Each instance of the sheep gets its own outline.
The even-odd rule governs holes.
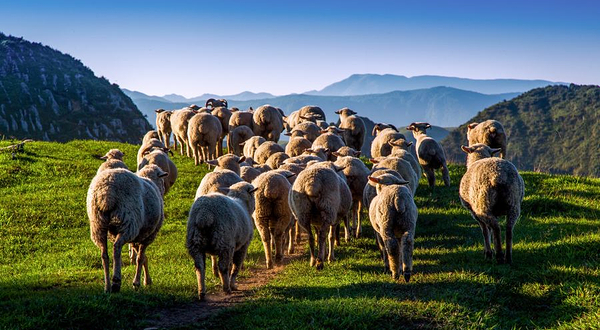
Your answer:
[[[317,120],[326,121],[326,117],[324,112],[321,108],[317,106],[308,105],[303,107],[298,110],[300,119],[309,120]]]
[[[216,147],[218,140],[221,135],[222,131],[221,123],[218,118],[210,114],[204,113],[198,113],[189,120],[188,133],[188,142],[193,152],[195,165],[198,165],[204,161],[215,158]]]
[[[270,156],[276,153],[285,151],[282,146],[273,141],[266,141],[260,145],[255,151],[253,159],[258,163],[262,165],[266,164],[266,162]]]
[[[407,161],[401,158],[388,156],[389,157],[381,157],[374,159],[369,160],[374,164],[373,169],[385,168],[392,169],[396,171],[401,175],[403,179],[409,182],[409,186],[410,190],[414,196],[418,187],[419,178],[415,172],[412,168],[411,164]]]
[[[242,155],[242,146],[241,144],[250,138],[254,135],[253,131],[247,126],[239,126],[234,128],[229,132],[227,140],[228,152],[240,156]]]
[[[289,158],[284,161],[284,165],[287,164],[291,164],[306,165],[308,162],[313,161],[323,161],[324,159],[314,155],[303,154],[298,156]]]
[[[280,135],[284,128],[283,123],[283,116],[279,109],[276,108],[269,105],[263,105],[254,111],[253,116],[253,130],[255,135],[262,137],[269,141],[278,142]]]
[[[426,135],[426,130],[432,126],[430,124],[422,122],[413,122],[407,128],[407,130],[411,130],[416,141],[416,149],[419,162],[423,169],[428,180],[429,186],[433,188],[435,185],[435,175],[434,170],[440,168],[442,169],[442,174],[445,185],[450,187],[450,179],[449,172],[447,167],[445,154],[440,144],[432,138]]]
[[[297,175],[303,170],[307,167],[303,164],[287,163],[286,164],[284,160],[284,164],[283,164],[277,169],[280,170],[284,170],[288,171]]]
[[[256,207],[253,216],[254,222],[260,234],[263,245],[265,250],[266,264],[267,269],[272,268],[273,264],[271,247],[274,246],[275,254],[275,263],[281,263],[283,256],[283,250],[284,236],[290,224],[292,216],[288,200],[288,196],[291,186],[290,182],[284,175],[271,171],[260,175],[251,183],[257,189],[255,195]]]
[[[221,134],[218,140],[216,148],[216,156],[223,156],[223,143],[225,136],[227,136],[229,132],[229,124],[230,118],[232,114],[231,110],[230,110],[225,107],[219,106],[221,107],[216,107],[210,112],[213,116],[217,117],[221,124]]]
[[[422,170],[420,165],[414,155],[410,152],[410,148],[413,144],[412,142],[408,142],[404,139],[397,139],[399,140],[390,141],[389,143],[392,148],[391,154],[388,156],[401,158],[409,162],[411,166],[417,175],[418,180],[422,175]]]
[[[253,128],[253,119],[252,121],[253,113],[254,112],[251,107],[249,111],[233,111],[233,108],[232,110],[232,114],[229,121],[229,129],[230,131],[237,127],[242,126],[246,126],[252,130]]]
[[[90,234],[92,241],[100,248],[104,274],[105,292],[119,292],[121,285],[121,253],[123,245],[134,242],[137,254],[135,275],[133,281],[134,288],[140,287],[141,268],[144,267],[144,286],[152,283],[148,268],[148,263],[145,252],[148,245],[153,242],[164,220],[163,195],[163,177],[169,175],[155,165],[151,165],[135,174],[125,169],[111,169],[98,173],[92,180],[87,193],[87,213],[90,223]],[[107,239],[113,240],[113,276],[111,285]]]
[[[342,168],[352,195],[352,226],[350,229],[350,234],[352,234],[352,228],[356,229],[355,235],[356,239],[360,237],[361,229],[360,213],[362,208],[362,199],[364,190],[368,180],[367,178],[370,172],[370,171],[360,159],[350,156],[341,157],[336,160],[335,165]]]
[[[243,147],[243,154],[246,158],[250,158],[254,159],[254,155],[256,151],[256,150],[260,145],[266,141],[264,137],[258,136],[253,136],[251,137],[245,141],[240,143]]]
[[[188,109],[184,108],[179,110],[174,111],[170,118],[171,125],[172,131],[174,138],[174,144],[176,149],[179,142],[180,154],[184,156],[184,147],[187,157],[192,157],[192,151],[188,142],[188,132],[189,120],[195,115],[197,110]]]
[[[467,153],[467,170],[460,182],[459,195],[462,205],[470,212],[472,216],[480,225],[484,239],[484,254],[487,259],[492,259],[492,250],[490,244],[490,231],[493,237],[497,263],[512,263],[512,241],[513,229],[520,215],[521,205],[524,195],[524,181],[513,164],[509,161],[492,156],[496,153],[501,152],[503,148],[493,148],[481,143],[467,147],[461,146],[462,150]],[[497,218],[506,214],[506,254],[502,254],[501,230]]]
[[[340,194],[340,185],[332,184],[338,180],[338,176],[332,169],[314,167],[306,169],[299,174],[290,191],[288,202],[294,216],[302,228],[308,232],[308,237],[310,252],[310,266],[315,266],[317,270],[323,269],[323,263],[325,256],[325,242],[327,234],[330,230],[337,222],[337,215],[341,201]],[[315,228],[318,244],[318,251],[315,251],[315,242],[311,227]],[[330,236],[330,248],[333,244]]]
[[[139,171],[143,168],[152,164],[159,166],[164,172],[168,173],[168,176],[164,178],[163,182],[164,184],[164,194],[166,194],[174,184],[178,176],[178,170],[176,166],[170,158],[169,159],[168,153],[169,149],[165,148],[161,148],[147,147],[142,153],[143,157],[137,169]]]
[[[339,128],[344,130],[343,134],[342,132],[343,139],[346,145],[356,150],[361,150],[364,143],[365,138],[366,130],[365,124],[361,118],[356,116],[356,112],[348,108],[344,108],[334,112],[340,116],[340,123]]]
[[[321,130],[326,130],[330,126],[326,121],[320,120],[316,120],[315,123]]]
[[[240,176],[242,180],[247,182],[250,183],[257,177],[261,174],[265,172],[260,168],[256,168],[252,166],[243,166],[241,167],[240,168]]]
[[[98,158],[106,161],[101,164],[97,171],[97,174],[105,170],[118,168],[129,169],[123,161],[124,154],[118,149],[110,149],[105,155]]]
[[[253,236],[253,226],[251,215],[254,211],[255,203],[253,194],[256,189],[251,184],[244,182],[233,184],[229,189],[226,196],[219,193],[213,193],[197,198],[194,202],[189,213],[187,227],[186,247],[189,254],[193,259],[198,283],[198,294],[199,300],[204,300],[206,295],[205,274],[206,253],[213,255],[213,272],[218,269],[224,293],[230,294],[232,290],[237,290],[236,279],[246,257],[247,251]],[[218,256],[218,267],[215,261]]]
[[[288,142],[285,148],[285,153],[291,157],[294,157],[303,154],[305,150],[311,148],[313,142],[301,136],[292,136]],[[305,133],[302,131],[294,130],[292,135]]]
[[[355,157],[359,157],[361,153],[361,151],[358,151],[350,147],[346,146],[345,146],[343,147],[342,147],[335,152],[333,152],[333,155],[337,157],[344,157],[348,156]]]
[[[222,169],[222,170],[214,172],[207,173],[202,179],[198,187],[195,196],[195,200],[201,196],[206,195],[212,192],[219,192],[221,188],[227,188],[236,183],[243,181],[241,177],[233,171],[226,169]]]
[[[138,167],[142,160],[143,156],[143,152],[149,148],[165,148],[166,150],[166,146],[159,139],[155,138],[151,138],[146,141],[146,142],[142,144],[138,150],[138,151],[136,159]]]
[[[405,136],[397,131],[394,125],[388,124],[379,123],[374,126],[372,133],[375,137],[371,145],[371,157],[375,158],[380,157],[384,157],[390,155],[392,148],[389,144],[390,141],[401,139],[405,139]]]
[[[219,107],[223,107],[227,108],[228,104],[226,100],[224,99],[218,99],[210,98],[206,101],[205,106],[207,109],[210,105],[210,107],[215,108]]]
[[[321,128],[314,123],[310,122],[303,122],[298,124],[294,127],[294,128],[290,133],[290,137],[293,132],[297,130],[302,132],[302,136],[309,140],[312,143],[321,133]]]
[[[296,110],[289,114],[291,115],[285,116],[283,117],[283,121],[284,127],[288,133],[292,131],[295,127],[297,125],[301,122],[301,119],[299,118],[300,110]]]
[[[400,271],[402,271],[405,281],[409,282],[411,276],[413,263],[412,264],[415,231],[418,213],[412,194],[405,185],[409,182],[400,179],[390,174],[384,174],[377,178],[368,177],[377,184],[377,195],[372,202],[369,211],[371,223],[376,233],[377,242],[382,253],[386,270],[391,270],[393,280],[398,280]]]
[[[167,148],[170,148],[170,137],[172,132],[170,118],[174,111],[167,111],[163,109],[155,109],[156,115],[156,126],[158,133],[159,139],[164,143]]]
[[[475,122],[471,123],[467,126],[467,138],[470,146],[479,143],[483,143],[493,148],[501,148],[500,158],[506,158],[507,138],[503,125],[499,122],[495,120],[487,120],[480,123]]]
[[[305,149],[303,155],[311,155],[319,157],[320,159],[324,161],[329,159],[331,153],[329,149],[321,147],[311,147],[313,148]]]
[[[278,169],[283,163],[286,159],[291,158],[284,152],[277,152],[269,156],[269,157],[265,163],[265,165],[269,166],[272,169]]]
[[[375,197],[377,193],[374,181],[367,181],[367,184],[364,189],[363,194],[363,204],[366,208],[368,210],[374,197]],[[375,168],[371,172],[370,176],[377,178],[384,174],[390,174],[395,176],[404,181],[405,181],[400,174],[396,171],[391,169],[383,168],[378,168],[380,169]]]
[[[215,160],[211,160],[207,161],[207,164],[217,167],[213,170],[218,171],[225,169],[230,170],[234,172],[238,175],[240,175],[240,163],[245,162],[245,157],[240,157],[231,154],[227,154],[220,157]]]
[[[345,144],[341,137],[337,134],[340,134],[344,131],[339,129],[334,126],[330,126],[327,130],[322,131],[322,133],[313,143],[312,148],[322,147],[327,149],[331,152],[335,152],[342,147],[346,145]],[[336,157],[329,153],[328,160],[335,161]]]
[[[147,144],[147,142],[151,139],[159,139],[159,136],[157,131],[155,130],[149,130],[144,136],[142,141],[142,145]]]

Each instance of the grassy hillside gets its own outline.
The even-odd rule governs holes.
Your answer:
[[[600,152],[598,147],[600,139],[600,86],[587,86],[571,85],[569,86],[551,86],[535,89],[511,100],[502,102],[485,109],[456,129],[442,142],[448,159],[457,162],[464,163],[466,158],[460,148],[460,144],[467,144],[466,133],[468,123],[494,119],[500,121],[505,127],[508,138],[507,156],[519,169],[600,177]]]
[[[336,251],[337,261],[319,272],[309,267],[307,257],[293,262],[273,281],[258,291],[253,299],[232,309],[223,310],[201,324],[190,324],[189,328],[400,328],[590,328],[600,323],[600,200],[600,180],[524,172],[526,192],[522,216],[515,229],[514,266],[500,265],[483,259],[480,229],[458,202],[457,186],[465,167],[451,166],[452,188],[438,186],[432,194],[423,181],[416,197],[419,213],[416,237],[414,273],[410,283],[395,283],[382,269],[368,220],[364,220],[366,237],[342,245]],[[141,328],[157,317],[157,309],[193,301],[196,293],[196,281],[191,259],[187,255],[184,244],[186,218],[196,189],[206,169],[194,166],[190,159],[174,156],[181,176],[166,198],[166,221],[157,239],[148,249],[149,264],[155,285],[135,292],[130,285],[135,269],[125,261],[122,293],[104,295],[100,253],[90,239],[84,196],[100,162],[92,157],[116,146],[126,153],[126,164],[134,167],[136,146],[108,142],[74,141],[65,144],[33,142],[14,161],[7,153],[0,153],[0,323],[0,329],[80,329],[120,329]],[[254,268],[264,266],[262,247],[256,235],[250,250],[244,277]],[[218,282],[209,273],[209,292],[215,292]],[[1,141],[0,148],[11,142]]]

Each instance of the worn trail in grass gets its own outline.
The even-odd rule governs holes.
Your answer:
[[[483,258],[482,238],[477,224],[459,204],[457,186],[465,167],[451,166],[452,188],[438,186],[432,194],[423,181],[415,199],[419,208],[414,261],[414,273],[410,283],[394,282],[383,270],[368,221],[364,222],[366,236],[336,248],[337,260],[319,272],[308,266],[308,257],[292,261],[271,282],[255,291],[251,300],[231,308],[223,309],[201,323],[191,322],[186,328],[340,328],[495,328],[589,328],[600,324],[600,180],[522,172],[526,185],[523,214],[515,229],[514,266],[498,265]],[[0,154],[0,328],[107,328],[137,328],[152,325],[151,321],[160,319],[159,311],[193,302],[197,293],[193,264],[185,249],[185,224],[195,191],[206,169],[181,156],[173,157],[180,170],[178,181],[166,198],[166,221],[157,239],[147,251],[154,285],[135,291],[127,284],[119,294],[102,294],[103,281],[99,251],[90,240],[88,222],[85,211],[85,193],[100,162],[91,156],[115,147],[125,150],[127,165],[134,168],[136,146],[105,142],[75,141],[65,144],[36,142],[26,145],[26,152],[13,161],[8,154]],[[255,234],[241,282],[255,269],[264,267],[264,258],[259,238]],[[134,269],[126,264],[123,271],[123,284],[131,283]],[[218,293],[218,280],[208,274],[209,295]]]

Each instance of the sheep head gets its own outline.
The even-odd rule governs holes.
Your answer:
[[[467,168],[474,162],[481,159],[487,158],[494,157],[494,155],[500,152],[502,148],[492,148],[482,143],[478,143],[471,146],[466,146],[462,145],[461,148],[464,152],[468,154],[467,159]]]
[[[429,123],[423,122],[413,122],[405,129],[410,130],[414,132],[426,133],[426,130],[432,127]]]
[[[123,160],[124,155],[123,151],[122,153],[119,149],[110,149],[104,156],[100,157],[99,158],[99,159],[106,160],[110,159]]]

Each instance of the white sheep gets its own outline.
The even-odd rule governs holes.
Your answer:
[[[187,157],[192,157],[192,151],[189,145],[188,140],[188,130],[189,120],[199,111],[192,108],[184,108],[173,112],[170,118],[171,125],[172,131],[174,138],[174,145],[176,149],[179,143],[180,153],[182,155],[184,155],[184,149]]]
[[[188,131],[188,142],[192,151],[193,151],[195,166],[207,160],[216,158],[216,150],[217,144],[222,132],[221,123],[218,118],[211,114],[203,113],[198,113],[189,120]]]
[[[390,174],[384,174],[377,178],[368,177],[377,184],[377,195],[370,204],[369,215],[372,225],[377,234],[377,242],[383,254],[385,268],[391,270],[392,278],[397,280],[402,270],[405,281],[409,282],[412,273],[414,240],[418,212],[411,192],[404,185],[409,183]]]
[[[412,142],[408,142],[404,139],[399,139],[389,142],[389,143],[392,148],[392,150],[389,156],[393,157],[397,157],[405,160],[409,162],[411,166],[417,175],[417,178],[420,179],[422,175],[422,170],[420,165],[416,158],[410,150],[410,148],[413,144]]]
[[[137,166],[135,167],[139,166],[139,165],[142,160],[144,151],[148,150],[148,148],[152,149],[153,148],[159,148],[166,149],[166,147],[159,139],[155,138],[151,138],[145,141],[143,143],[138,150],[137,157],[136,156]]]
[[[168,153],[169,149],[163,148],[159,148],[149,147],[144,151],[142,153],[143,157],[137,169],[138,171],[147,166],[153,164],[159,166],[164,172],[168,173],[168,176],[164,178],[164,194],[166,194],[174,184],[178,176],[178,170],[176,166],[170,158],[169,159]]]
[[[105,155],[98,158],[106,161],[102,164],[101,164],[97,171],[97,174],[105,170],[110,169],[114,169],[118,168],[129,169],[123,161],[124,154],[118,149],[110,149]]]
[[[257,149],[260,145],[266,141],[263,137],[259,136],[253,136],[251,137],[245,141],[240,143],[243,147],[243,154],[246,158],[250,158],[254,159],[254,155]]]
[[[262,165],[266,164],[266,162],[269,158],[272,155],[279,152],[283,152],[286,150],[282,146],[277,143],[273,141],[265,141],[258,147],[254,153],[253,158],[256,162]]]
[[[294,128],[290,133],[286,133],[286,135],[292,135],[293,132],[297,130],[302,132],[302,136],[309,140],[312,143],[321,133],[321,128],[314,123],[307,121],[297,124]]]
[[[269,157],[265,163],[265,165],[269,166],[272,169],[277,169],[283,164],[286,159],[291,158],[284,152],[277,152],[269,156]]]
[[[427,178],[430,187],[435,187],[435,169],[441,168],[444,182],[446,186],[450,186],[450,179],[449,172],[447,167],[445,154],[440,144],[432,138],[426,135],[426,130],[432,127],[430,124],[422,122],[413,122],[407,128],[407,130],[411,130],[416,141],[416,149],[419,162],[423,169]]]
[[[292,134],[290,134],[290,138],[285,148],[285,153],[291,157],[295,157],[303,154],[305,150],[311,148],[312,142],[303,136],[304,132],[299,130],[294,130]],[[302,135],[300,136],[294,136],[297,134]]]
[[[272,268],[273,264],[271,248],[274,246],[275,258],[275,263],[281,263],[283,256],[283,252],[284,236],[290,224],[292,218],[292,214],[288,202],[288,196],[291,186],[287,177],[277,172],[271,171],[260,175],[251,183],[256,189],[255,195],[256,207],[253,216],[254,222],[260,234],[265,251],[266,265],[268,269]]]
[[[520,215],[521,205],[524,195],[524,181],[513,164],[509,161],[492,156],[496,153],[501,152],[501,148],[493,149],[486,145],[480,143],[468,147],[462,146],[462,150],[467,153],[467,170],[461,180],[459,188],[459,196],[462,204],[479,224],[484,238],[484,254],[486,258],[492,259],[492,252],[490,241],[490,234],[493,235],[497,263],[512,263],[512,243],[513,229]],[[506,214],[506,254],[502,255],[502,247],[501,230],[497,218]]]
[[[355,115],[358,113],[348,108],[344,108],[334,112],[340,116],[340,123],[339,128],[344,130],[342,134],[343,139],[346,145],[356,150],[361,150],[364,143],[366,132],[366,128],[363,120],[359,117]]]
[[[374,164],[373,169],[385,168],[392,169],[396,171],[401,175],[403,179],[409,182],[409,186],[410,190],[414,196],[418,187],[419,182],[419,178],[412,168],[411,164],[407,161],[401,158],[388,156],[389,157],[381,157],[374,159],[370,159],[373,164]]]
[[[249,127],[241,125],[230,130],[227,140],[228,152],[240,156],[242,155],[242,144],[249,139],[254,136],[253,132]]]
[[[363,204],[366,208],[368,210],[372,201],[377,194],[375,182],[368,180],[363,192]],[[400,174],[396,171],[391,169],[383,168],[378,169],[374,168],[369,176],[376,178],[384,174],[390,174],[395,176],[403,181],[405,181]]]
[[[507,137],[503,125],[499,122],[495,120],[487,120],[480,123],[475,122],[471,123],[467,126],[467,138],[470,146],[481,142],[493,148],[501,148],[500,157],[505,158],[506,157],[507,141]]]
[[[255,203],[253,195],[255,189],[250,183],[241,182],[231,186],[228,190],[227,196],[219,193],[213,193],[197,198],[190,209],[187,226],[187,232],[186,245],[188,252],[193,259],[197,278],[199,299],[203,300],[206,294],[205,275],[206,253],[218,258],[218,267],[215,266],[215,259],[213,259],[213,269],[218,268],[218,273],[221,280],[224,292],[228,294],[233,290],[237,290],[236,279],[246,257],[248,247],[253,237],[253,226],[251,216],[254,210]]]
[[[227,169],[224,169],[219,171],[207,173],[202,179],[196,192],[195,197],[196,199],[202,196],[212,192],[219,192],[221,188],[227,188],[236,183],[244,181],[239,175],[232,171]]]
[[[284,129],[282,112],[278,109],[269,105],[263,105],[256,109],[253,114],[253,130],[255,135],[262,137],[269,141],[278,142],[281,133]]]
[[[405,136],[403,134],[399,133],[395,126],[389,124],[379,123],[374,126],[372,133],[375,137],[371,145],[371,158],[384,157],[390,155],[392,149],[388,142],[400,139],[405,139]]]
[[[150,139],[159,139],[159,136],[157,131],[155,130],[149,130],[144,136],[142,140],[142,145],[147,144]]]
[[[145,251],[149,244],[153,242],[164,220],[163,197],[163,185],[162,178],[168,175],[157,166],[151,165],[135,174],[125,169],[111,169],[101,172],[94,177],[89,187],[87,195],[87,212],[90,223],[91,240],[101,249],[102,263],[104,272],[105,292],[119,292],[121,284],[122,247],[128,243],[134,243],[137,255],[136,262],[136,268],[133,284],[135,288],[139,287],[142,267],[144,268],[144,285],[150,285],[151,283]],[[107,240],[113,241],[113,274],[111,286]]]
[[[342,147],[335,152],[333,152],[333,155],[337,157],[347,157],[345,156],[357,157],[357,158],[361,155],[361,151],[358,151],[354,149],[347,146],[343,146],[345,147]]]
[[[346,145],[345,144],[340,135],[345,131],[340,129],[334,126],[330,126],[327,130],[323,130],[321,135],[313,142],[312,148],[317,148],[319,147],[328,149],[331,152],[335,152],[342,147]],[[336,157],[330,153],[328,159],[329,160],[335,161]]]
[[[216,149],[216,156],[223,156],[223,144],[224,138],[228,135],[229,131],[229,122],[232,115],[232,111],[222,106],[220,107],[216,107],[210,112],[213,116],[217,117],[221,124],[221,134],[217,142]]]
[[[245,156],[240,157],[231,154],[227,154],[220,157],[215,160],[210,160],[206,163],[215,167],[214,171],[219,171],[225,169],[230,170],[234,172],[238,175],[240,175],[240,164],[246,160]]]
[[[362,229],[361,224],[360,215],[362,208],[363,193],[368,180],[369,170],[361,160],[357,158],[349,156],[341,157],[336,160],[335,165],[343,169],[342,171],[345,176],[352,195],[352,225],[350,229],[350,235],[354,231],[351,229],[357,229],[354,233],[356,238],[359,238]]]
[[[167,148],[170,148],[170,138],[172,130],[171,125],[170,118],[174,111],[167,111],[163,109],[155,109],[156,115],[156,125],[157,131],[159,138]]]

